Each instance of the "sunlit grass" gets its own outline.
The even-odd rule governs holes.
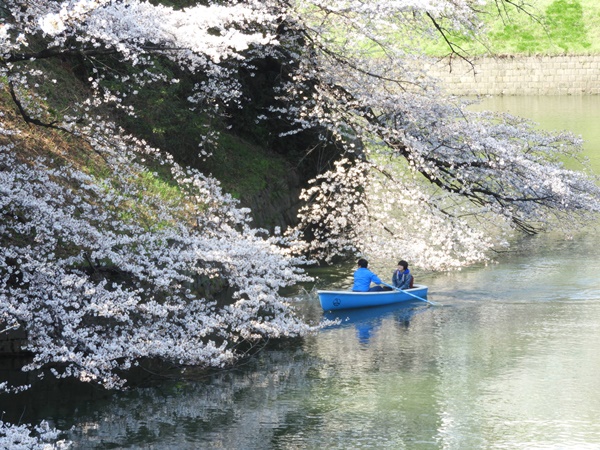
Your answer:
[[[468,55],[499,54],[551,55],[564,54],[600,54],[600,3],[596,0],[531,0],[531,15],[513,10],[499,18],[495,8],[490,9],[486,24],[487,32],[482,42],[463,36],[453,38],[453,42],[462,48]],[[440,39],[435,40],[425,40],[424,47],[429,54],[441,57],[449,52],[448,46]]]

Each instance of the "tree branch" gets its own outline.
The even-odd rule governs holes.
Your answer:
[[[451,54],[457,56],[471,66],[471,68],[474,72],[474,64],[467,58],[461,53],[465,51],[460,47],[455,45],[448,37],[446,32],[436,20],[429,12],[426,12],[427,17],[431,20],[434,26],[438,31],[451,50]]]
[[[20,113],[24,120],[28,124],[32,124],[48,128],[51,128],[59,130],[63,130],[62,128],[56,125],[57,121],[54,121],[49,123],[45,123],[37,119],[30,116],[24,108],[21,103],[15,92],[14,87],[12,82],[8,82],[11,97],[13,101],[16,105]]]

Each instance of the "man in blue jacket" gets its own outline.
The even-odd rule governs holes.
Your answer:
[[[358,292],[379,291],[383,290],[383,286],[375,286],[371,287],[371,282],[372,282],[378,285],[383,283],[372,271],[367,268],[368,264],[367,260],[361,258],[358,261],[358,269],[354,273],[354,282],[352,290]]]

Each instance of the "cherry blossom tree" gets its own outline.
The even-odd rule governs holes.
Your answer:
[[[270,337],[301,336],[316,329],[299,318],[279,289],[307,279],[299,268],[309,256],[329,261],[337,255],[371,253],[396,258],[398,254],[422,267],[437,269],[458,267],[487,259],[491,250],[503,247],[514,231],[532,233],[558,226],[570,228],[598,213],[600,191],[590,173],[565,169],[564,160],[578,157],[582,142],[568,133],[543,133],[525,120],[506,115],[470,112],[465,102],[447,95],[423,70],[422,40],[438,35],[447,42],[451,55],[468,57],[454,37],[480,34],[481,13],[525,9],[521,0],[383,0],[207,1],[180,10],[141,0],[5,0],[0,3],[0,85],[25,124],[69,135],[100,158],[108,173],[94,174],[70,164],[19,155],[21,131],[0,116],[0,243],[0,330],[25,326],[33,358],[26,370],[50,369],[55,376],[73,376],[109,387],[123,387],[121,372],[149,357],[183,365],[220,366],[230,364],[259,342]],[[226,125],[225,113],[253,104],[243,92],[239,71],[256,75],[258,62],[267,58],[279,61],[283,71],[272,87],[274,103],[260,111],[255,121],[286,122],[282,140],[311,129],[319,139],[306,153],[323,144],[339,149],[305,190],[297,228],[271,233],[251,228],[248,214],[212,178],[175,162],[169,148],[155,149],[137,137],[128,135],[107,117],[111,107],[134,117],[137,113],[130,100],[150,85],[180,83],[161,68],[166,60],[196,81],[187,96],[192,110]],[[56,109],[49,98],[59,89],[45,63],[75,59],[87,67],[89,95]],[[143,180],[160,180],[150,167],[160,167],[171,174],[173,197],[152,194]],[[210,126],[198,139],[200,153],[208,157],[218,129]],[[217,299],[196,285],[202,280],[228,288],[228,299]]]
[[[295,116],[300,129],[319,125],[328,128],[331,138],[344,148],[345,155],[333,163],[330,170],[317,176],[304,194],[305,206],[301,211],[298,229],[310,236],[306,249],[312,254],[329,261],[341,251],[361,252],[392,260],[401,255],[418,266],[433,269],[455,268],[488,259],[492,250],[505,248],[515,231],[533,234],[556,227],[568,232],[597,215],[600,207],[597,180],[580,156],[582,140],[566,132],[548,133],[537,130],[534,124],[511,115],[469,111],[469,102],[446,95],[422,69],[425,56],[419,52],[419,43],[433,33],[441,34],[453,57],[467,58],[467,51],[456,44],[458,37],[480,33],[480,12],[510,13],[510,9],[532,14],[525,2],[509,1],[480,2],[464,1],[338,2],[304,2],[303,14],[297,19],[310,51],[287,89],[297,101],[310,86],[316,86],[310,98],[299,100]],[[580,161],[582,171],[566,170],[564,161]]]
[[[54,429],[51,429],[48,422],[44,421],[38,426],[31,427],[35,435],[32,437],[30,428],[26,425],[14,425],[0,420],[0,444],[3,448],[15,450],[46,449],[66,449],[70,448],[70,443],[62,439],[58,439],[60,433]]]
[[[237,100],[237,89],[223,60],[239,60],[249,45],[266,46],[273,38],[262,24],[276,21],[262,5],[198,6],[182,12],[141,2],[83,1],[69,2],[0,2],[0,86],[13,103],[24,124],[59,133],[98,161],[83,169],[59,152],[52,158],[22,154],[30,128],[16,126],[9,114],[0,116],[0,333],[24,327],[28,341],[23,349],[33,356],[24,370],[36,371],[40,376],[73,377],[112,388],[124,387],[126,370],[146,360],[158,360],[174,366],[223,367],[260,348],[261,343],[271,338],[302,336],[316,329],[296,315],[292,299],[280,296],[280,289],[308,279],[300,268],[306,259],[294,255],[294,239],[250,227],[249,212],[221,189],[217,180],[176,163],[171,156],[126,133],[105,117],[109,105],[135,115],[124,100],[140,86],[156,83],[178,83],[158,71],[155,60],[167,58],[194,73],[204,74],[190,97],[195,108],[212,114],[223,104]],[[89,81],[90,94],[57,113],[47,96],[59,82],[44,70],[44,61],[78,57],[94,68]],[[0,422],[0,448],[46,448],[59,435],[45,423],[35,427]],[[107,54],[136,74],[124,75],[103,63]],[[0,383],[0,391],[8,395],[28,388]],[[125,90],[113,89],[115,79]],[[198,141],[209,142],[210,131]],[[158,182],[163,192],[151,192]],[[39,153],[52,156],[52,149]],[[62,448],[60,440],[51,448]]]

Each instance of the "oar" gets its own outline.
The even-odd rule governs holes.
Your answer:
[[[438,306],[441,304],[434,302],[433,302],[413,294],[405,290],[403,290],[394,286],[382,282],[381,284],[382,284],[395,290],[398,291],[402,292],[419,300],[427,303],[433,306]]]

